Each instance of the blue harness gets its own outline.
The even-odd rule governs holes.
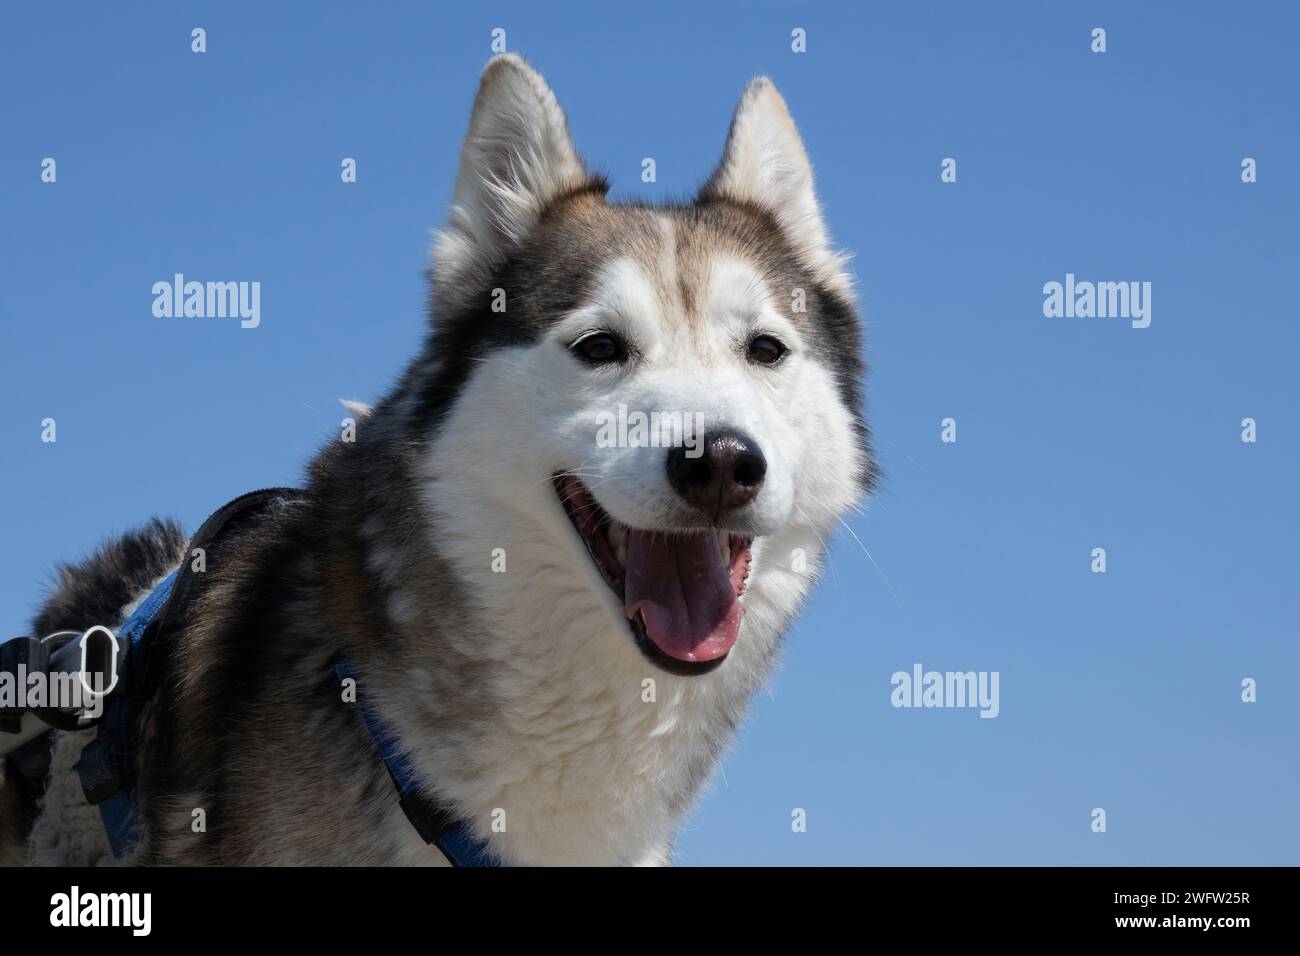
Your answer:
[[[399,804],[414,828],[427,843],[437,846],[454,866],[477,867],[500,866],[499,860],[466,823],[456,820],[445,808],[429,799],[420,785],[411,761],[400,749],[397,736],[387,729],[373,709],[364,700],[360,705],[362,717],[398,793]],[[356,675],[349,658],[342,658],[335,669],[339,683],[351,679],[358,686]]]
[[[74,769],[78,772],[85,795],[90,802],[97,804],[114,857],[121,860],[139,843],[140,815],[135,793],[136,755],[135,731],[143,706],[141,695],[147,673],[150,645],[156,631],[149,626],[171,598],[180,570],[174,571],[155,588],[117,632],[123,663],[118,670],[118,682],[104,700],[96,738],[84,748]]]
[[[187,583],[184,564],[161,582],[115,634],[121,647],[117,683],[104,700],[96,738],[84,748],[75,767],[87,799],[98,806],[114,857],[121,860],[139,844],[142,818],[136,797],[137,733],[145,705],[146,680],[152,657],[166,649],[156,647],[161,629],[153,626],[174,596],[183,598]],[[398,801],[408,819],[426,843],[437,847],[454,866],[482,867],[502,865],[485,842],[447,809],[427,796],[408,757],[400,749],[396,735],[387,730],[372,708],[362,701],[360,714],[397,791]],[[237,498],[206,521],[192,541],[207,544],[231,516],[289,490],[271,489]],[[338,661],[335,670],[338,680],[357,679],[349,657]]]

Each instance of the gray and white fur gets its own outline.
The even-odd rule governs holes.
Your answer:
[[[447,223],[435,240],[430,268],[432,325],[425,347],[388,395],[360,415],[355,443],[333,442],[311,462],[304,499],[286,501],[215,541],[170,648],[165,678],[139,749],[143,838],[131,862],[150,864],[444,864],[406,821],[356,705],[342,700],[333,665],[349,654],[359,674],[358,692],[396,732],[425,784],[510,864],[666,864],[676,833],[774,662],[782,636],[814,584],[830,533],[872,484],[874,469],[861,409],[862,347],[851,281],[823,223],[805,150],[781,96],[766,78],[751,81],[739,103],[719,166],[692,204],[661,206],[608,202],[605,183],[585,170],[554,95],[538,73],[512,54],[487,65],[473,108]],[[753,543],[739,634],[725,659],[694,674],[660,666],[630,632],[626,609],[600,573],[556,491],[555,475],[579,478],[616,536],[638,528],[671,535],[724,532]],[[661,447],[596,447],[596,418],[621,403],[633,409],[702,410],[711,428],[733,429],[759,447],[767,465],[760,489],[739,507],[704,512],[672,487]],[[186,555],[184,535],[158,521],[64,572],[35,625],[36,633],[120,623],[127,607]],[[98,863],[109,854],[68,770],[80,741],[58,740],[43,797],[8,779],[0,787],[0,862]],[[627,346],[624,361],[595,364],[575,358],[574,341],[595,328]],[[761,333],[785,346],[780,362],[756,364],[745,349]],[[496,289],[504,290],[505,312],[492,310]]]

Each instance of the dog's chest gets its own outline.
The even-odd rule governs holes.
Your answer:
[[[600,697],[568,701],[568,710],[523,707],[510,717],[510,732],[501,736],[474,804],[481,819],[492,821],[492,842],[514,862],[537,864],[628,864],[665,862],[667,846],[716,751],[700,728],[699,705],[680,691],[668,691],[669,700],[656,699],[651,687],[646,688],[646,700],[631,708]]]

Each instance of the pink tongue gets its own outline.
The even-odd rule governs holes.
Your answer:
[[[717,536],[713,533],[672,537],[633,528],[628,535],[625,568],[625,610],[629,619],[641,612],[648,638],[668,656],[685,661],[710,661],[725,655],[735,643],[743,611],[734,586],[718,552]]]

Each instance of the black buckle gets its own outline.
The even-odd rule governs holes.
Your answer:
[[[0,644],[0,674],[9,674],[16,683],[19,679],[20,666],[28,674],[36,672],[47,673],[49,664],[49,650],[39,639],[27,636],[21,636]],[[0,705],[0,731],[15,734],[20,731],[22,714],[28,709],[15,704],[8,706]]]

